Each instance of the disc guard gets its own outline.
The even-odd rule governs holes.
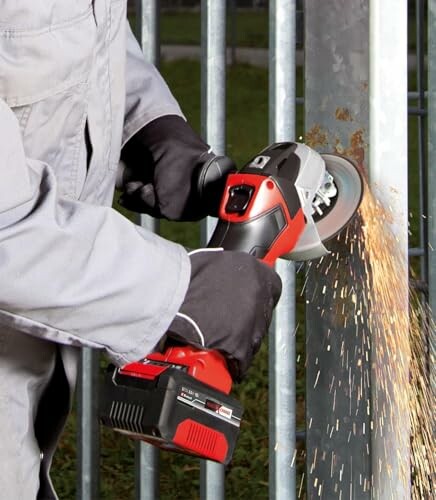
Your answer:
[[[363,178],[356,165],[350,160],[337,154],[321,154],[326,165],[326,169],[333,177],[338,192],[331,206],[326,209],[323,215],[314,217],[310,214],[306,214],[307,224],[305,229],[295,248],[283,258],[292,260],[303,261],[321,257],[329,252],[324,244],[341,232],[343,228],[347,226],[359,208],[362,199],[364,188]]]

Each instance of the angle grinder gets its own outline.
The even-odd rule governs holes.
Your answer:
[[[239,172],[228,175],[220,207],[218,224],[207,246],[248,252],[271,266],[279,258],[301,261],[319,258],[328,253],[328,242],[348,224],[358,209],[364,190],[362,177],[354,162],[335,154],[319,154],[302,143],[281,142],[269,146],[252,159]],[[229,395],[233,384],[224,357],[217,351],[201,351],[191,346],[171,346],[164,352],[155,352],[138,361],[119,368],[112,366],[108,368],[102,387],[100,417],[103,424],[134,439],[143,440],[164,449],[192,455],[226,464],[231,460],[239,432],[243,410],[241,404]]]

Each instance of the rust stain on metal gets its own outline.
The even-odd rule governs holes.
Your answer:
[[[352,117],[350,112],[348,108],[338,107],[335,112],[335,116],[337,120],[344,121],[352,121]]]
[[[365,174],[365,158],[367,146],[365,142],[365,133],[363,128],[359,128],[353,131],[349,137],[348,142],[344,136],[344,143],[339,136],[333,136],[319,124],[314,124],[306,133],[305,138],[305,142],[308,146],[318,150],[328,150],[346,157],[356,162],[361,171]],[[338,108],[335,115],[340,114],[342,109],[345,113],[343,119],[350,115],[349,121],[353,121],[347,108]]]
[[[344,153],[344,148],[339,138],[336,138],[334,142],[334,151],[335,153],[343,155]]]
[[[362,129],[358,129],[351,135],[350,140],[350,149],[349,147],[350,156],[357,161],[358,165],[363,166],[364,161],[365,157],[365,145],[363,137],[364,133]]]
[[[305,141],[308,146],[314,148],[327,145],[328,141],[327,138],[327,134],[322,128],[319,124],[314,124],[306,133]]]
[[[345,148],[337,137],[334,147],[334,151],[339,154],[343,155],[352,159],[356,161],[359,166],[364,169],[365,151],[364,133],[363,129],[358,129],[352,133],[350,137],[349,146]]]

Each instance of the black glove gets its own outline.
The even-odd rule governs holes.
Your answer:
[[[168,330],[167,338],[185,344],[190,344],[200,348],[218,350],[225,356],[232,378],[236,381],[241,381],[258,350],[271,322],[273,310],[279,299],[281,292],[281,279],[274,270],[247,253],[217,249],[204,249],[191,252],[191,280],[183,304]]]
[[[123,191],[120,200],[121,205],[130,210],[172,220],[198,220],[208,215],[217,215],[227,174],[235,170],[233,162],[227,157],[219,157],[210,152],[208,147],[183,118],[175,115],[166,115],[151,122],[136,133],[124,146],[121,155],[121,160],[127,166],[117,181],[117,187]]]

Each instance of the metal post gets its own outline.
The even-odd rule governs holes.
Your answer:
[[[202,135],[216,154],[224,154],[226,146],[226,68],[226,0],[202,0],[201,7],[201,52],[202,56],[201,77],[202,81],[201,90],[201,100],[202,110],[201,121]]]
[[[428,257],[427,253],[428,243],[428,226],[426,217],[428,204],[427,195],[427,170],[425,150],[426,137],[424,132],[425,126],[426,114],[422,112],[417,115],[418,125],[418,158],[419,180],[419,205],[421,217],[420,218],[420,247],[425,250],[420,260],[421,265],[420,274],[420,279],[424,282],[428,283]],[[415,0],[416,20],[416,78],[418,98],[418,110],[425,110],[425,87],[424,74],[425,70],[424,57],[424,4],[423,0]]]
[[[310,303],[307,308],[307,434],[308,496],[360,498],[392,498],[405,499],[410,497],[409,464],[409,417],[391,398],[389,406],[383,403],[395,392],[389,385],[407,380],[407,367],[394,366],[392,379],[378,380],[377,375],[386,364],[381,354],[382,340],[376,335],[368,338],[367,318],[376,312],[367,310],[368,305],[358,285],[362,262],[351,250],[346,236],[336,243],[333,265],[310,272],[308,287],[308,298],[315,296],[320,299],[320,290],[326,290],[321,300]],[[325,151],[337,151],[353,158],[363,167],[367,166],[368,142],[370,146],[369,175],[372,187],[383,204],[392,209],[393,230],[403,255],[407,252],[407,1],[333,0],[325,4],[314,0],[306,0],[306,115],[307,139],[310,144]],[[334,291],[334,270],[340,273],[360,310],[354,310],[350,295]],[[403,282],[397,284],[397,293],[405,300],[403,309],[407,311],[408,269],[404,258]],[[336,311],[341,310],[348,312],[343,321]],[[351,236],[360,230],[359,223],[351,232]],[[383,419],[391,425],[379,426]]]
[[[157,66],[159,65],[160,57],[160,35],[159,24],[160,0],[136,0],[136,30],[138,42],[140,43],[145,59]]]
[[[77,405],[78,403],[78,419],[79,423],[78,430],[78,464],[77,487],[77,498],[81,500],[94,500],[99,497],[100,441],[98,411],[98,393],[99,361],[99,351],[88,348],[83,348],[81,354],[79,369]]]
[[[201,67],[201,120],[202,136],[216,154],[225,154],[226,121],[225,110],[226,45],[226,0],[201,0],[201,48],[202,52]],[[225,497],[224,477],[224,467],[216,463],[202,460],[200,464],[200,497],[204,500],[219,500]],[[201,232],[202,245],[205,245],[212,233],[216,221],[210,217],[202,223]]]
[[[322,262],[314,262],[309,270],[306,291],[306,404],[307,498],[371,499],[370,420],[367,405],[372,396],[364,376],[371,368],[366,357],[368,346],[364,325],[356,325],[348,294],[343,298],[339,290],[334,288],[336,280],[350,290],[354,287],[357,303],[363,302],[358,285],[359,261],[343,240],[337,242],[334,257],[324,258]],[[357,0],[320,2],[316,0],[305,0],[305,99],[306,143],[322,152],[336,151],[354,159],[362,168],[366,168],[368,151],[369,105],[368,87],[369,75],[369,10],[368,1]],[[338,318],[337,310],[347,312],[348,322]]]
[[[392,230],[404,259],[402,272],[403,282],[398,284],[397,294],[401,296],[406,311],[408,306],[408,263],[407,259],[408,239],[408,174],[407,125],[408,121],[407,94],[407,0],[385,0],[381,3],[377,0],[370,0],[370,166],[369,170],[370,182],[385,207],[390,207],[392,214]],[[378,498],[410,499],[410,427],[409,416],[406,410],[398,405],[398,396],[384,405],[384,401],[396,392],[389,384],[408,383],[408,367],[398,363],[391,374],[392,379],[380,386],[375,379],[372,384],[373,425],[372,434],[372,466],[374,495]],[[373,346],[371,354],[372,367],[382,366],[385,361],[373,338]],[[381,421],[392,421],[391,425],[380,425]],[[389,133],[385,132],[389,123]]]
[[[434,315],[436,315],[436,196],[434,195],[436,192],[436,0],[429,0],[428,5],[428,110],[429,114],[428,123],[428,163],[429,167],[428,176],[428,230],[429,244],[428,248],[429,292],[429,304]],[[430,327],[430,376],[433,392],[436,396],[436,338],[434,329]]]
[[[157,500],[159,496],[159,449],[145,442],[137,442],[135,446],[135,476],[136,480],[135,487],[137,500]],[[158,66],[160,57],[159,28],[159,0],[136,0],[136,26],[137,36],[143,52],[145,60]],[[158,220],[143,214],[138,214],[137,223],[148,230],[155,232],[159,232],[159,224]]]
[[[281,277],[283,285],[283,293],[275,312],[273,326],[269,340],[269,456],[270,460],[269,471],[269,495],[271,499],[288,500],[296,497],[295,433],[296,429],[296,396],[295,392],[296,362],[295,333],[296,325],[295,308],[295,264],[279,259],[275,267]],[[296,4],[295,0],[271,0],[270,5],[270,29],[269,90],[270,142],[290,141],[295,139],[295,51],[296,43],[295,32]]]
[[[159,497],[159,452],[157,448],[147,443],[141,442],[135,442],[135,484],[136,500],[157,500]]]

